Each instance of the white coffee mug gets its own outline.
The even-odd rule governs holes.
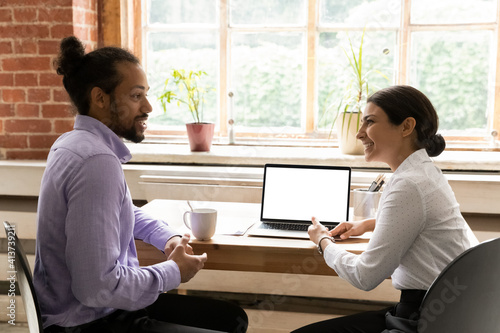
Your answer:
[[[217,212],[215,209],[203,208],[199,208],[192,211],[186,211],[183,216],[184,224],[191,230],[194,237],[199,240],[210,240],[215,233],[217,218]]]

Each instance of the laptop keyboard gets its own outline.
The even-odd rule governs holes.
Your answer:
[[[312,224],[287,223],[262,223],[260,227],[260,228],[265,229],[287,230],[298,231],[307,231],[309,226]]]

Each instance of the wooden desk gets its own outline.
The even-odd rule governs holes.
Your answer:
[[[224,235],[216,233],[210,241],[199,241],[193,238],[190,243],[196,254],[207,253],[208,259],[205,265],[204,269],[239,271],[324,275],[336,275],[334,271],[326,265],[323,258],[317,251],[315,244],[308,240],[288,239]],[[218,210],[218,228],[226,223],[240,223],[244,224],[251,220],[258,221],[260,205],[244,203],[201,202],[192,202],[193,207],[210,207]],[[187,231],[182,222],[182,214],[189,208],[186,201],[168,200],[154,200],[143,207],[149,214],[163,219],[181,232]],[[151,265],[165,260],[165,256],[154,247],[141,241],[136,241],[140,265]],[[368,242],[368,238],[357,238],[344,241],[338,241],[338,245],[353,253],[360,253],[365,249]]]

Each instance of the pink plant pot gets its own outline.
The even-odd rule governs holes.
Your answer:
[[[210,151],[212,141],[214,134],[214,130],[215,124],[211,123],[190,123],[186,124],[187,132],[191,151],[196,152],[206,152]]]

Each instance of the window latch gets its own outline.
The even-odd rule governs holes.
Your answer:
[[[498,131],[494,129],[495,130],[492,130],[490,134],[491,136],[491,147],[495,148],[496,146],[497,148],[497,144],[496,139],[498,135]]]

